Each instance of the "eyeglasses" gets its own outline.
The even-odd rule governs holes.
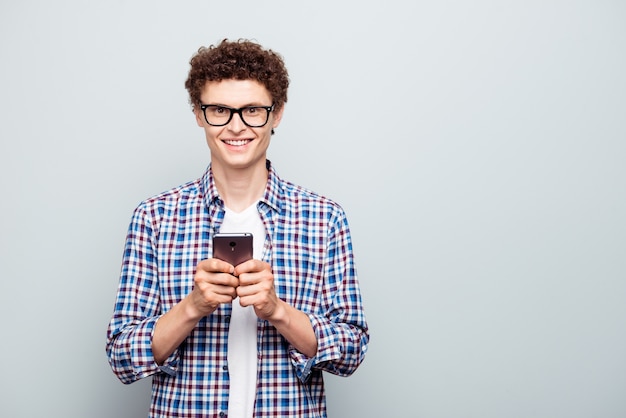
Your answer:
[[[219,105],[209,105],[203,104],[199,107],[202,109],[206,122],[212,126],[223,126],[228,124],[231,120],[234,114],[237,113],[245,125],[249,127],[262,127],[268,123],[270,112],[274,110],[274,105],[268,106],[249,106],[241,108],[235,108]]]

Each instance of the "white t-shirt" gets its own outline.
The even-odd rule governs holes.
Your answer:
[[[252,418],[256,394],[257,378],[257,319],[253,306],[241,307],[238,297],[232,302],[232,312],[229,326],[228,345],[228,366],[230,382],[228,418]],[[241,232],[249,232],[253,234],[253,258],[262,259],[265,234],[265,229],[257,209],[257,202],[243,211],[238,213],[226,208],[220,232],[230,233]]]

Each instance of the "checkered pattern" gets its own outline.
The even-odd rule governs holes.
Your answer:
[[[219,196],[209,167],[203,177],[142,202],[134,212],[128,232],[123,258],[120,282],[113,316],[108,328],[106,349],[112,369],[122,382],[129,383],[153,375],[153,389],[150,417],[225,417],[227,412],[229,383],[227,360],[227,344],[231,305],[224,305],[200,321],[186,340],[161,367],[155,363],[151,349],[152,332],[157,319],[191,291],[196,264],[212,254],[212,235],[219,231],[224,214],[223,203]],[[268,234],[263,258],[272,265],[278,297],[308,314],[318,339],[318,352],[315,358],[308,358],[296,350],[266,321],[258,320],[258,380],[254,417],[327,417],[322,370],[345,377],[354,372],[366,354],[369,337],[353,260],[351,239],[347,220],[340,206],[328,199],[280,179],[268,160],[269,180],[265,194],[257,206]]]

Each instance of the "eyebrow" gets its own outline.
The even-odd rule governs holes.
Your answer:
[[[254,102],[238,107],[217,102],[218,103],[212,103],[208,102],[210,103],[201,103],[204,105],[214,106],[218,106],[236,109],[240,108],[253,107],[265,107],[272,106],[270,105],[272,104],[268,105],[262,103]]]

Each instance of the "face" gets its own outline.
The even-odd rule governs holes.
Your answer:
[[[207,143],[211,152],[211,161],[214,169],[222,170],[235,169],[257,168],[261,165],[265,168],[266,152],[270,142],[272,129],[279,125],[282,115],[283,109],[277,109],[270,112],[267,124],[261,127],[249,127],[244,123],[239,115],[235,113],[229,123],[223,126],[210,126],[205,119],[202,109],[198,108],[195,112],[197,124],[204,129]],[[202,104],[226,106],[232,108],[240,108],[250,106],[272,106],[272,98],[265,86],[255,80],[225,80],[217,82],[207,82],[200,97]]]

